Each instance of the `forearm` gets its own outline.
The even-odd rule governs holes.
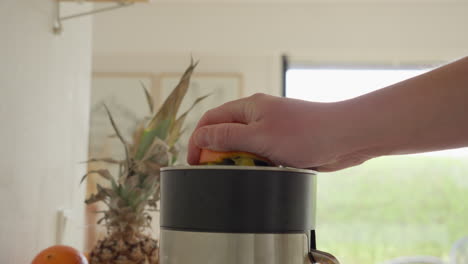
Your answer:
[[[343,110],[342,121],[343,129],[348,133],[342,138],[351,143],[347,144],[349,152],[359,152],[374,156],[414,153],[436,150],[468,146],[468,57],[422,75],[363,96],[346,101],[340,103]]]

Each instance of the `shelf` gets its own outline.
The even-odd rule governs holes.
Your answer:
[[[53,32],[56,34],[61,34],[63,30],[63,26],[62,23],[63,21],[75,18],[94,14],[108,11],[125,7],[132,5],[136,3],[148,3],[152,0],[56,0],[56,17],[53,28]],[[70,2],[81,3],[115,3],[112,5],[105,7],[91,10],[86,12],[78,13],[62,17],[60,13],[61,4],[65,2],[70,3]]]
[[[79,2],[104,3],[112,3],[121,2],[138,3],[148,3],[152,0],[130,0],[126,1],[112,0],[58,0],[58,2]]]

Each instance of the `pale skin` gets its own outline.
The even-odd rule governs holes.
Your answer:
[[[193,165],[198,163],[201,147],[219,151],[246,151],[268,158],[277,165],[281,165],[299,168],[311,168],[321,171],[334,171],[358,165],[372,158],[388,155],[407,154],[455,148],[468,146],[468,57],[456,61],[419,76],[349,100],[330,103],[319,103],[259,94],[224,104],[205,113],[199,122],[190,140],[189,147],[188,162]]]

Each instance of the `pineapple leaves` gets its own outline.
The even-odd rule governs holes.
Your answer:
[[[174,123],[167,139],[168,145],[171,147],[176,143],[182,133],[182,127],[186,117],[191,110],[199,103],[211,95],[212,94],[208,94],[198,98],[192,103],[191,107],[182,114]]]
[[[107,221],[108,217],[106,214],[105,216],[104,216],[97,221],[97,224],[101,224],[103,221]]]
[[[136,188],[139,184],[140,182],[139,177],[138,177],[135,175],[136,176],[128,177],[125,181],[124,185],[130,188]]]
[[[152,130],[147,128],[144,130],[142,135],[140,139],[140,144],[139,144],[135,158],[138,160],[144,159],[143,158],[152,144],[156,138],[163,140],[165,139],[172,122],[174,122],[170,119],[166,119],[160,121],[158,126],[154,129]]]
[[[102,201],[106,203],[106,199],[111,197],[112,193],[112,190],[107,188],[102,187],[101,185],[97,184],[97,192],[96,194],[92,194],[89,198],[85,200],[85,203],[88,204],[94,203],[100,201]]]
[[[117,136],[121,142],[124,146],[125,154],[126,159],[128,168],[130,167],[130,163],[128,146],[125,140],[119,130],[107,106],[104,104],[105,109],[107,113],[112,126]]]
[[[158,180],[159,182],[159,175],[149,175],[144,181],[142,184],[145,189],[154,189],[154,187],[158,187],[159,185]]]
[[[107,169],[102,169],[98,170],[94,170],[90,171],[83,176],[80,182],[80,184],[86,179],[88,175],[93,174],[97,174],[101,176],[103,178],[111,182],[113,185],[116,184],[114,179],[110,173]]]
[[[155,138],[142,159],[142,161],[146,161],[149,160],[156,161],[160,164],[163,165],[167,164],[168,158],[169,160],[169,155],[168,150],[171,148],[164,141],[159,139],[160,138]]]
[[[138,160],[143,158],[155,137],[158,137],[163,140],[166,140],[169,129],[171,128],[176,119],[177,113],[182,101],[186,94],[190,83],[190,79],[193,72],[198,63],[192,60],[190,66],[187,68],[178,84],[165,101],[160,109],[147,126],[144,131],[135,157]]]
[[[97,223],[104,222],[109,233],[128,234],[141,231],[145,228],[151,227],[151,211],[158,211],[158,202],[161,196],[160,183],[160,168],[164,166],[170,166],[176,161],[178,154],[176,143],[185,130],[184,123],[189,113],[202,101],[210,95],[206,95],[195,99],[189,109],[180,114],[178,113],[184,98],[187,94],[192,74],[198,63],[192,59],[190,64],[181,77],[178,83],[159,109],[155,108],[154,101],[149,91],[143,82],[140,82],[148,105],[150,114],[144,116],[134,128],[131,141],[127,143],[116,123],[108,107],[104,105],[105,110],[114,131],[112,136],[118,139],[124,145],[125,159],[121,160],[107,157],[90,159],[85,163],[100,162],[117,170],[115,177],[106,169],[91,170],[81,178],[81,184],[90,174],[98,174],[95,176],[105,180],[104,186],[96,184],[97,191],[89,196],[85,201],[88,204],[103,202],[107,208],[99,213],[105,214]]]
[[[141,80],[140,83],[144,91],[145,95],[149,108],[151,114],[155,113],[154,112],[154,101],[147,88],[143,82]]]
[[[144,132],[145,128],[145,122],[141,122],[136,128],[132,136],[133,143],[131,146],[131,154],[133,158],[136,154],[137,149],[141,142],[141,138]]]
[[[124,161],[117,160],[110,158],[94,158],[90,159],[84,162],[84,163],[101,162],[112,164],[120,164]]]

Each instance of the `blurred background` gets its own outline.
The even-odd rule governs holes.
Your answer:
[[[0,119],[3,125],[0,131],[0,197],[2,213],[0,247],[0,263],[27,263],[41,248],[60,242],[86,249],[94,218],[84,209],[83,198],[93,190],[89,185],[78,183],[89,167],[81,162],[91,157],[123,155],[115,139],[107,136],[112,133],[101,104],[106,103],[119,119],[118,123],[126,133],[148,112],[141,84],[150,90],[158,106],[169,93],[192,57],[199,62],[187,100],[211,92],[211,97],[196,107],[187,124],[187,130],[179,145],[183,154],[191,129],[203,112],[222,103],[259,92],[314,101],[330,102],[351,98],[408,78],[468,55],[468,1],[462,0],[329,0],[158,0],[137,3],[123,8],[62,21],[62,33],[56,34],[52,29],[60,6],[60,16],[67,16],[113,5],[99,1],[64,2],[58,5],[56,1],[0,0]],[[382,263],[409,256],[434,261],[413,263],[455,263],[458,242],[468,235],[468,150],[460,149],[452,151],[380,158],[358,167],[318,176],[317,247],[336,255],[344,264]],[[153,232],[158,233],[156,221]],[[183,156],[179,163],[186,163]]]

